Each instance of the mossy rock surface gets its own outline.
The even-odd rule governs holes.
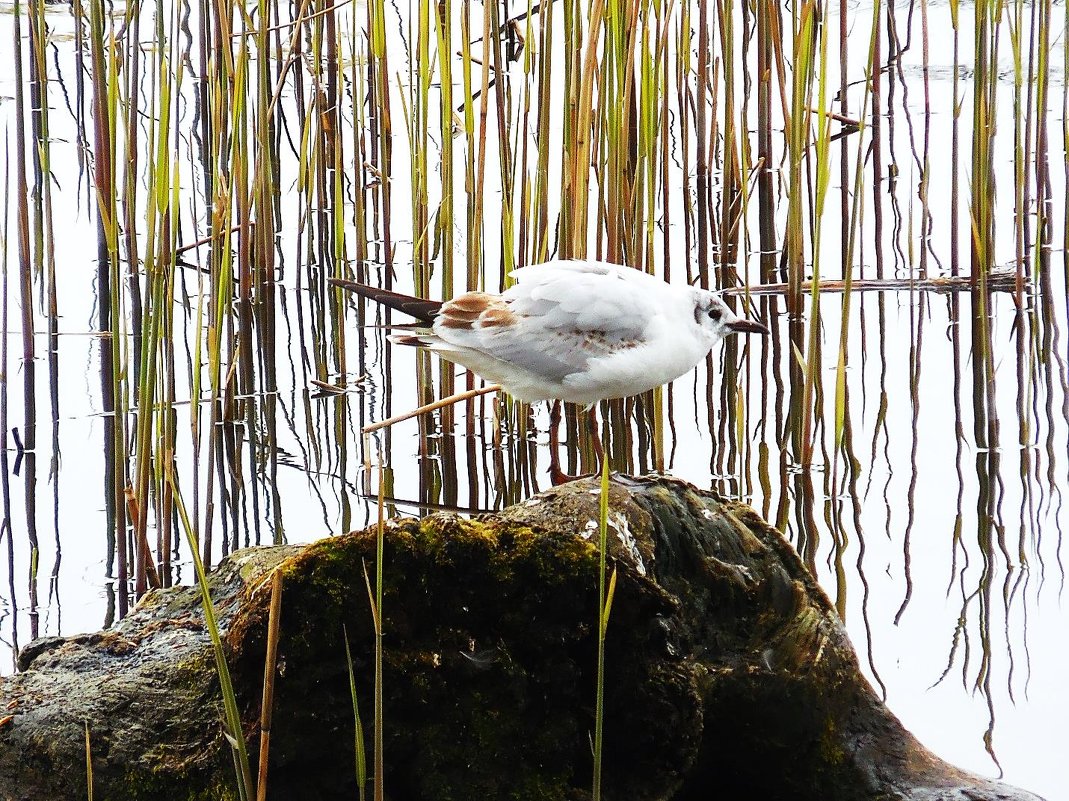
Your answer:
[[[751,797],[797,799],[1024,799],[1036,796],[959,771],[924,750],[878,700],[864,679],[834,610],[786,542],[752,511],[668,478],[614,481],[610,506],[610,567],[617,575],[607,646],[604,797],[630,801]],[[386,797],[398,801],[588,799],[590,783],[596,656],[598,489],[594,482],[575,482],[495,514],[468,520],[447,514],[388,523],[384,529],[383,696]],[[85,799],[85,722],[92,742],[95,799],[202,799],[235,797],[231,761],[221,734],[217,681],[196,591],[187,588],[150,593],[133,614],[109,632],[37,642],[22,655],[23,672],[0,682],[0,700],[15,716],[0,728],[0,799]],[[284,584],[268,785],[273,799],[356,799],[353,710],[345,645],[348,638],[370,762],[375,636],[367,579],[374,581],[377,537],[374,528],[298,547],[258,548],[237,553],[212,574],[212,584],[255,761],[271,577],[278,571]]]

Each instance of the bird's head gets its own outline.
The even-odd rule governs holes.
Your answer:
[[[742,317],[732,311],[716,292],[694,288],[694,319],[697,324],[713,342],[717,341],[727,335],[738,333],[755,333],[765,335],[769,333],[768,328],[759,322]]]

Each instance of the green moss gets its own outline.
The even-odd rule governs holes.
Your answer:
[[[467,520],[442,515],[387,525],[384,534],[384,708],[388,789],[397,798],[469,799],[480,796],[528,801],[566,798],[588,783],[588,731],[592,724],[595,657],[597,547],[567,531],[550,532],[502,519]],[[339,793],[351,779],[352,711],[342,631],[348,632],[361,710],[372,710],[374,635],[365,574],[375,576],[376,530],[372,529],[316,542],[282,563],[283,593],[279,659],[287,671],[276,687],[275,720],[288,722],[274,728],[271,759],[309,778],[298,788],[276,786],[276,792]],[[646,642],[649,625],[641,599],[622,578],[613,615],[614,679],[632,681],[629,667]],[[241,609],[235,628],[246,627],[239,667],[251,687],[262,680],[266,593],[256,594],[254,609]],[[665,699],[643,699],[629,693],[626,714],[647,723]],[[620,718],[619,731],[634,731],[639,723]],[[673,739],[669,732],[649,735],[660,745]],[[307,700],[315,696],[314,714]],[[651,751],[645,742],[636,750]]]
[[[838,767],[846,762],[846,753],[843,747],[843,737],[838,728],[836,719],[830,715],[825,718],[818,744],[819,753],[823,761],[828,765]]]
[[[467,799],[479,794],[497,798],[562,798],[573,783],[574,756],[586,747],[584,717],[547,708],[545,698],[576,692],[567,709],[572,713],[592,681],[591,619],[573,601],[592,592],[597,559],[593,545],[567,534],[551,534],[509,523],[436,516],[387,526],[384,536],[385,713],[390,764],[407,766],[387,782],[400,796]],[[374,581],[376,532],[372,529],[320,541],[281,564],[284,590],[280,659],[292,670],[299,665],[301,691],[279,684],[275,716],[294,723],[271,742],[273,758],[308,760],[308,744],[328,730],[351,738],[352,720],[341,630],[345,627],[352,649],[362,710],[371,708],[373,630],[364,568]],[[302,700],[306,691],[318,694],[321,713],[312,720],[303,715]],[[262,654],[245,654],[250,683],[262,669]],[[262,613],[243,609],[246,626],[263,626]],[[473,766],[473,752],[493,756]],[[529,762],[535,752],[543,757],[536,769]]]
[[[178,783],[172,774],[130,770],[124,774],[121,788],[114,794],[97,795],[107,801],[237,801],[239,796],[232,779],[229,783],[222,779],[213,779],[205,786],[202,781],[191,780],[186,787]]]

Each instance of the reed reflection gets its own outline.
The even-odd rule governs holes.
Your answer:
[[[492,394],[364,436],[363,427],[480,383],[426,355],[395,354],[383,335],[393,319],[327,286],[333,276],[436,296],[505,286],[509,269],[559,256],[610,258],[679,282],[721,287],[775,330],[767,342],[729,344],[692,375],[639,397],[601,404],[602,435],[615,470],[666,470],[753,506],[788,534],[847,622],[860,625],[869,672],[882,688],[889,620],[908,628],[928,612],[933,585],[959,608],[944,640],[947,672],[989,704],[988,748],[1002,688],[1019,699],[1029,680],[1029,649],[1043,590],[1065,582],[1062,533],[1069,398],[1064,350],[1066,264],[1050,258],[1066,227],[1062,171],[1050,171],[1049,122],[1066,87],[1048,73],[1060,55],[1049,1],[993,19],[989,10],[874,7],[869,21],[840,4],[838,42],[825,8],[788,16],[775,4],[647,6],[597,22],[593,47],[584,9],[548,3],[515,16],[496,4],[427,6],[424,26],[384,1],[301,10],[270,6],[263,21],[228,16],[211,3],[181,4],[176,23],[94,0],[68,10],[36,6],[24,41],[20,17],[6,15],[17,103],[0,106],[16,147],[5,155],[4,350],[0,443],[8,575],[0,630],[13,647],[68,626],[72,591],[89,596],[96,624],[120,620],[150,587],[181,582],[186,561],[174,496],[180,488],[206,565],[245,545],[338,533],[372,521],[379,464],[390,514],[504,508],[546,487],[548,412]],[[76,361],[63,338],[65,323],[93,336],[92,405],[101,422],[85,448],[59,386]],[[570,473],[595,469],[589,434],[568,408],[561,451]],[[48,498],[40,497],[37,460],[43,414],[52,426]],[[62,495],[57,478],[77,474],[97,485],[98,505]],[[96,530],[92,554],[72,555],[67,526]],[[56,191],[91,164],[73,209]],[[816,210],[838,188],[837,218]],[[952,36],[951,60],[927,45]],[[56,281],[55,264],[72,264],[67,281]],[[68,578],[95,575],[91,592]],[[53,142],[82,142],[65,156]],[[972,23],[974,48],[958,41]]]

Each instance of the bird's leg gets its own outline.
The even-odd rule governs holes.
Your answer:
[[[586,417],[589,435],[590,435],[597,462],[597,472],[593,475],[600,475],[605,457],[604,451],[601,440],[597,417],[597,403],[591,405],[586,411]]]
[[[559,429],[561,418],[562,401],[554,400],[551,404],[549,434],[550,462],[549,471],[552,484],[558,486],[574,478],[566,474],[560,469],[559,454]]]
[[[549,434],[550,458],[549,472],[552,484],[557,486],[584,476],[573,476],[562,471],[560,467],[559,456],[559,428],[561,420],[562,401],[556,400],[551,404]],[[585,418],[588,431],[590,435],[599,470],[605,457],[597,422],[597,413],[596,404],[591,404],[586,410]],[[600,473],[586,474],[595,475]]]

